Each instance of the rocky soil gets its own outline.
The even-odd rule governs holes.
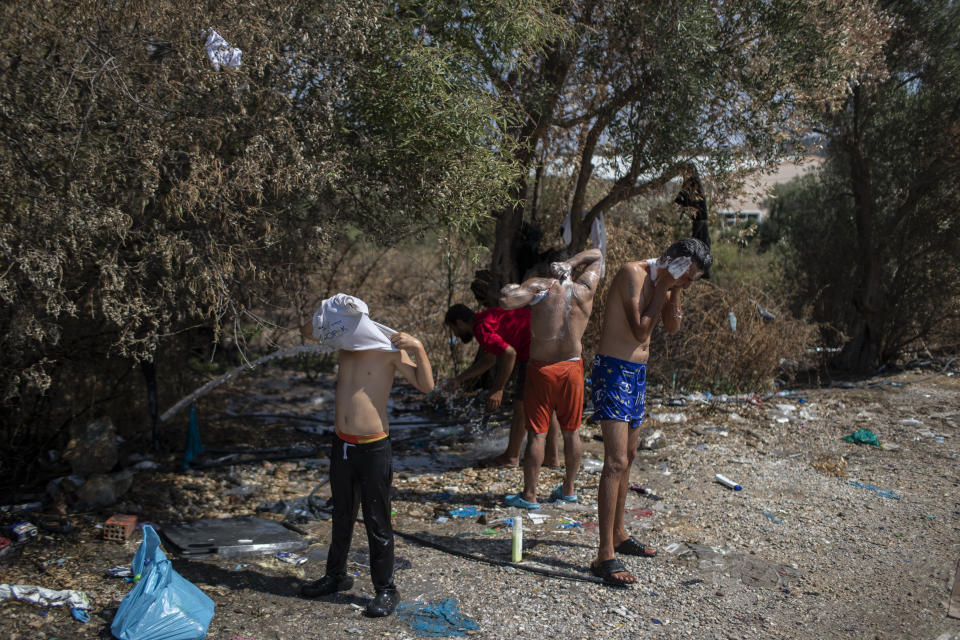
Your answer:
[[[536,523],[525,514],[524,561],[510,564],[511,529],[498,521],[515,515],[501,500],[522,485],[520,469],[477,469],[476,460],[503,447],[506,425],[463,418],[462,402],[400,393],[391,411],[394,418],[397,582],[404,603],[453,601],[479,628],[469,634],[487,638],[959,638],[960,619],[946,617],[960,552],[960,379],[928,368],[826,388],[796,389],[788,395],[738,400],[688,396],[685,406],[669,405],[670,397],[652,395],[646,428],[652,448],[639,451],[630,478],[651,492],[631,491],[626,516],[635,536],[660,550],[655,559],[623,558],[640,580],[633,588],[615,589],[598,584],[586,569],[596,550],[596,495],[603,448],[596,425],[584,426],[585,462],[579,476],[579,505],[545,505]],[[85,591],[92,601],[90,623],[78,623],[65,608],[9,601],[0,603],[0,637],[15,638],[109,638],[109,621],[131,584],[104,574],[112,566],[130,564],[140,533],[124,544],[102,540],[102,522],[113,513],[131,513],[157,524],[186,519],[251,515],[280,520],[283,515],[256,511],[261,504],[309,495],[325,477],[326,452],[308,454],[325,443],[333,404],[330,379],[311,383],[296,371],[271,367],[198,402],[205,453],[194,470],[180,470],[178,454],[154,459],[161,468],[136,470],[132,489],[111,509],[69,515],[77,531],[64,534],[46,532],[0,556],[0,582]],[[357,523],[350,568],[358,577],[352,591],[309,602],[296,596],[300,582],[322,575],[330,521],[309,519],[296,525],[306,532],[308,562],[299,566],[281,563],[274,555],[188,559],[174,557],[174,568],[215,600],[216,611],[207,636],[212,639],[417,638],[408,618],[367,619],[361,612],[371,594],[364,527]],[[848,443],[840,438],[861,428],[877,433],[883,447]],[[542,470],[541,501],[561,481],[561,470]],[[26,518],[38,523],[49,511],[1,514],[4,525]],[[714,481],[719,472],[744,487],[735,492]],[[187,417],[180,415],[170,438],[181,443]],[[474,507],[483,517],[452,517],[451,510]],[[278,449],[246,457],[223,449]],[[121,465],[144,461],[128,452]],[[275,459],[290,453],[307,457]]]

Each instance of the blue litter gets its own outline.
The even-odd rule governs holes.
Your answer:
[[[82,609],[75,607],[71,609],[72,616],[81,623],[85,623],[89,622],[90,618],[88,613]]]
[[[463,615],[460,611],[458,602],[453,598],[446,598],[435,604],[418,602],[410,603],[400,603],[396,610],[396,616],[398,620],[406,621],[416,635],[423,637],[463,636],[469,631],[479,630],[479,625],[473,620]]]
[[[583,528],[582,523],[578,522],[573,522],[569,523],[565,523],[561,524],[556,528],[563,529],[567,530],[577,528]]]
[[[111,633],[119,640],[199,640],[205,637],[210,622],[214,614],[214,602],[198,588],[180,575],[173,569],[170,561],[160,548],[160,538],[152,527],[146,525],[143,530],[143,539],[133,559],[132,570],[140,579],[136,581],[136,585],[122,601],[111,625]]]
[[[204,452],[204,447],[201,441],[200,436],[198,419],[195,406],[191,404],[189,415],[189,426],[187,440],[182,463],[183,469],[188,469],[191,462],[200,454]]]
[[[893,491],[876,487],[872,485],[860,483],[852,480],[847,483],[853,486],[871,491],[882,497],[896,499],[900,499],[900,496]]]
[[[774,523],[777,524],[781,524],[782,522],[781,520],[777,519],[771,514],[766,512],[762,512],[762,515],[770,520]]]
[[[456,518],[464,518],[477,517],[483,513],[476,507],[474,506],[469,506],[465,507],[461,507],[449,510],[449,516]]]

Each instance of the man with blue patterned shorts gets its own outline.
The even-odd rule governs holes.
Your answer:
[[[626,263],[615,275],[607,296],[602,332],[592,370],[592,397],[595,411],[594,418],[600,422],[605,450],[598,495],[599,547],[597,558],[591,565],[591,572],[609,585],[626,586],[637,581],[615,554],[654,557],[657,551],[628,535],[624,525],[624,510],[630,470],[637,448],[640,426],[644,417],[647,365],[651,332],[661,318],[668,334],[679,331],[682,316],[681,292],[702,276],[712,263],[709,248],[699,240],[687,238],[670,246],[660,259]]]

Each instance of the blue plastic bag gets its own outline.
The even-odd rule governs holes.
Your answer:
[[[132,568],[136,585],[123,600],[111,625],[111,633],[120,640],[199,640],[204,638],[214,613],[214,602],[198,588],[175,571],[169,560],[160,548],[160,537],[150,525],[144,525],[143,530],[143,540],[134,557]]]

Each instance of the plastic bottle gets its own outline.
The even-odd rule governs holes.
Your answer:
[[[742,486],[736,483],[720,473],[715,475],[716,480],[725,486],[736,491],[742,490]]]
[[[513,517],[512,540],[512,562],[522,562],[522,545],[523,531],[522,516],[518,514]]]

